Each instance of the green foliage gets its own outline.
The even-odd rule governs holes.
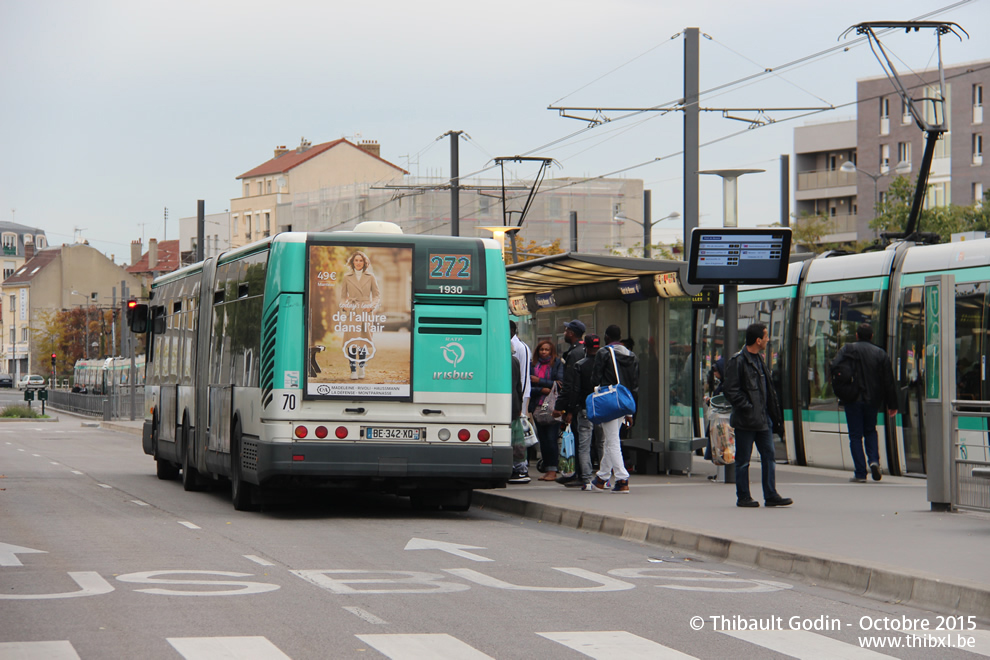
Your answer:
[[[975,203],[969,206],[952,205],[921,210],[915,231],[936,233],[942,242],[949,242],[953,233],[990,230],[990,192],[984,194],[983,204]],[[885,202],[877,210],[877,217],[870,223],[870,227],[881,232],[901,232],[905,230],[912,206],[916,183],[904,177],[896,177],[889,186]]]
[[[39,412],[23,404],[16,404],[10,405],[0,411],[0,418],[23,418],[30,419],[41,418],[42,416]]]

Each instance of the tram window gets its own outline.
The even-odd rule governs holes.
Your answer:
[[[861,291],[814,296],[808,298],[805,307],[807,354],[807,401],[835,399],[828,378],[828,366],[842,345],[854,341],[856,328],[862,323],[872,323],[876,337],[882,336],[882,330],[877,323],[881,292]]]
[[[988,321],[987,314],[987,283],[966,283],[956,285],[955,319],[956,329],[955,335],[957,372],[956,397],[961,400],[983,400],[983,367],[987,349],[986,345]]]

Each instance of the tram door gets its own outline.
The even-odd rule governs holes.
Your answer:
[[[987,382],[988,333],[990,326],[988,303],[988,292],[990,288],[986,282],[956,283],[955,292],[955,306],[956,398],[961,401],[982,401],[990,399],[990,387]],[[987,419],[978,417],[964,417],[959,419],[961,445],[959,458],[983,461],[990,461],[990,448],[988,444]]]
[[[922,415],[922,404],[924,400],[924,325],[923,286],[902,288],[899,309],[899,333],[896,359],[894,363],[901,431],[904,450],[904,460],[907,473],[926,474],[925,457],[925,436]]]

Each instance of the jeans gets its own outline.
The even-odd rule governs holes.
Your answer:
[[[558,470],[559,450],[559,443],[560,423],[556,422],[551,424],[534,424],[539,444],[543,465],[543,472],[555,472]]]
[[[592,473],[591,446],[594,433],[594,425],[588,420],[586,410],[582,409],[578,414],[575,420],[576,431],[576,446],[575,450],[577,462],[577,467],[576,472],[579,479],[586,483],[591,481]]]
[[[878,411],[874,406],[864,402],[858,402],[845,405],[845,412],[847,421],[850,447],[854,465],[854,477],[862,479],[867,477],[868,464],[879,463],[878,434],[876,426]],[[864,443],[865,445],[865,459],[864,456]]]
[[[512,421],[511,426],[512,433],[511,440],[513,467],[513,472],[524,473],[528,473],[528,465],[524,435],[521,418],[518,418]]]
[[[741,429],[735,429],[736,454],[735,459],[735,469],[737,500],[746,500],[751,499],[749,480],[749,468],[752,451],[755,445],[760,454],[763,496],[765,501],[780,497],[775,488],[775,468],[773,435],[769,428],[762,431],[756,431]]]
[[[608,422],[604,422],[600,425],[604,435],[604,444],[600,467],[597,476],[602,481],[607,481],[612,475],[617,480],[629,480],[629,474],[624,465],[619,436],[619,431],[624,418],[619,418]]]

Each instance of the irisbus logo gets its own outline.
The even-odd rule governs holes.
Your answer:
[[[436,371],[433,375],[434,380],[472,380],[474,376],[474,372],[457,371],[457,365],[462,362],[465,356],[465,350],[461,344],[457,342],[450,342],[441,348],[444,360],[452,365],[453,371]]]

